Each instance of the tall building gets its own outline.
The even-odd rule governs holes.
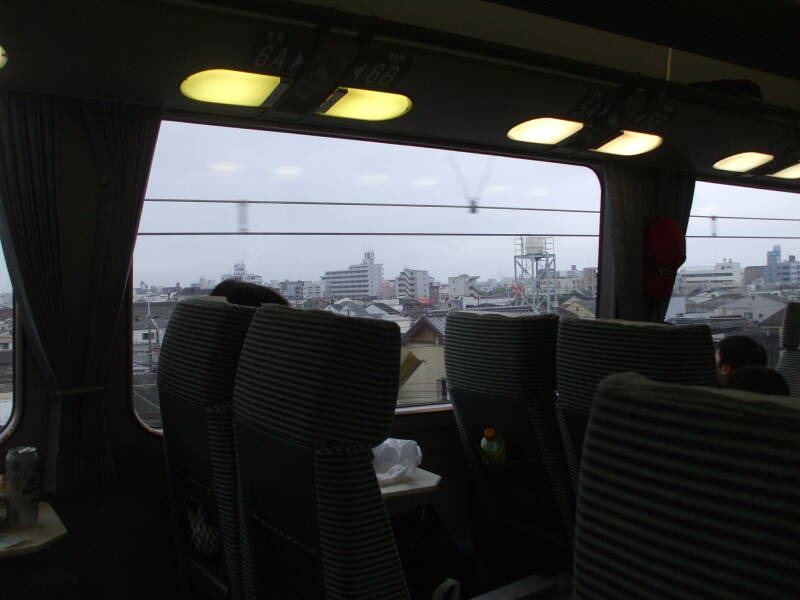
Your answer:
[[[680,295],[699,288],[738,290],[743,284],[743,274],[740,264],[724,257],[722,263],[717,263],[712,267],[703,267],[679,270],[677,281],[677,290]]]
[[[303,288],[302,292],[303,300],[308,300],[322,297],[321,284],[320,282],[308,281],[303,281]]]
[[[249,273],[246,270],[244,261],[238,261],[234,263],[234,268],[233,273],[221,275],[221,280],[233,279],[239,281],[257,284],[258,285],[263,285],[263,276]]]
[[[448,279],[449,299],[454,299],[469,296],[472,285],[480,276],[471,276],[467,274],[462,274],[455,277],[449,277]]]
[[[301,280],[289,281],[291,280],[284,280],[279,283],[278,291],[289,301],[299,301],[304,299],[304,288],[305,282]]]
[[[767,252],[767,264],[764,273],[764,282],[768,284],[777,285],[795,285],[800,284],[800,263],[797,262],[794,255],[790,255],[787,260],[781,260],[781,246],[775,245],[772,250]]]
[[[582,284],[584,289],[591,292],[594,295],[597,291],[597,279],[598,271],[597,267],[585,267],[582,271]]]
[[[383,265],[374,263],[374,251],[369,251],[364,254],[364,258],[360,264],[350,266],[345,270],[327,271],[321,278],[323,296],[327,298],[341,298],[346,297],[357,298],[377,296],[383,280]]]
[[[397,293],[397,297],[420,298],[430,298],[430,277],[427,271],[423,270],[417,270],[405,268],[398,276],[396,280]]]
[[[777,281],[779,277],[778,272],[778,266],[781,262],[781,245],[774,245],[772,250],[767,252],[767,261],[766,270],[764,274],[765,283],[771,283]]]

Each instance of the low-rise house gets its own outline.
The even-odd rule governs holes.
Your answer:
[[[773,294],[755,294],[730,300],[722,304],[713,311],[717,316],[730,316],[739,315],[748,320],[754,323],[758,323],[770,317],[785,307],[788,301],[786,298]]]
[[[398,404],[403,405],[438,402],[446,399],[444,388],[445,372],[444,359],[445,327],[447,311],[437,311],[418,320],[405,334],[401,340],[404,348],[414,353],[422,363],[401,388],[398,397]]]
[[[592,319],[596,317],[596,299],[589,299],[585,300],[570,300],[558,308],[571,314],[577,317],[587,319]]]

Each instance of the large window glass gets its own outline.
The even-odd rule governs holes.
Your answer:
[[[779,331],[787,302],[800,300],[800,232],[796,218],[799,194],[697,182],[687,237],[687,260],[678,273],[666,321],[681,323],[708,322],[717,341],[729,335],[749,335],[765,346],[770,366],[775,366],[779,357]]]
[[[160,344],[174,306],[184,298],[209,292],[217,282],[232,277],[271,286],[298,308],[330,310],[345,315],[395,321],[403,335],[403,356],[408,375],[397,400],[402,407],[445,400],[443,349],[446,343],[445,316],[449,310],[484,310],[520,314],[555,311],[568,317],[594,317],[601,190],[595,172],[582,167],[458,152],[311,136],[165,122],[162,126],[151,175],[134,259],[133,338],[134,399],[139,416],[149,425],[158,426],[158,400],[155,384]]]
[[[10,421],[14,407],[14,329],[15,325],[14,314],[14,305],[12,289],[4,257],[0,248],[0,431],[2,431]]]

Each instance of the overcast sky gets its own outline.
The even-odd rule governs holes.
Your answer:
[[[542,162],[392,145],[210,126],[165,122],[161,129],[146,197],[151,198],[398,203],[464,205],[468,196],[477,198],[478,205],[600,210],[600,185],[593,171],[585,168]],[[216,236],[139,236],[134,261],[134,281],[159,285],[190,284],[202,277],[218,281],[221,274],[231,272],[234,261],[243,259],[249,271],[270,279],[318,280],[325,270],[342,269],[359,262],[366,250],[374,250],[376,261],[383,264],[385,279],[394,278],[402,268],[424,269],[441,281],[464,272],[486,279],[513,275],[514,237],[261,236]],[[247,226],[250,232],[423,232],[539,234],[597,234],[599,215],[510,211],[424,208],[260,205],[250,205],[247,210]],[[139,232],[236,232],[240,223],[237,204],[145,203]],[[800,195],[698,183],[692,213],[697,214],[794,217]],[[729,257],[746,265],[765,264],[765,251],[778,242],[786,254],[800,252],[800,240],[687,240],[687,267],[704,266]],[[598,238],[556,237],[557,269],[597,265]],[[800,235],[797,223],[718,220],[718,235]],[[710,235],[709,219],[692,219],[688,234]],[[7,273],[1,272],[0,291],[9,289]]]

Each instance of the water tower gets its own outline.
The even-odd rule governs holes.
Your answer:
[[[514,274],[515,286],[520,292],[522,303],[529,306],[537,314],[552,313],[556,311],[558,304],[556,285],[556,256],[554,250],[554,238],[546,237],[520,237],[515,240]]]

